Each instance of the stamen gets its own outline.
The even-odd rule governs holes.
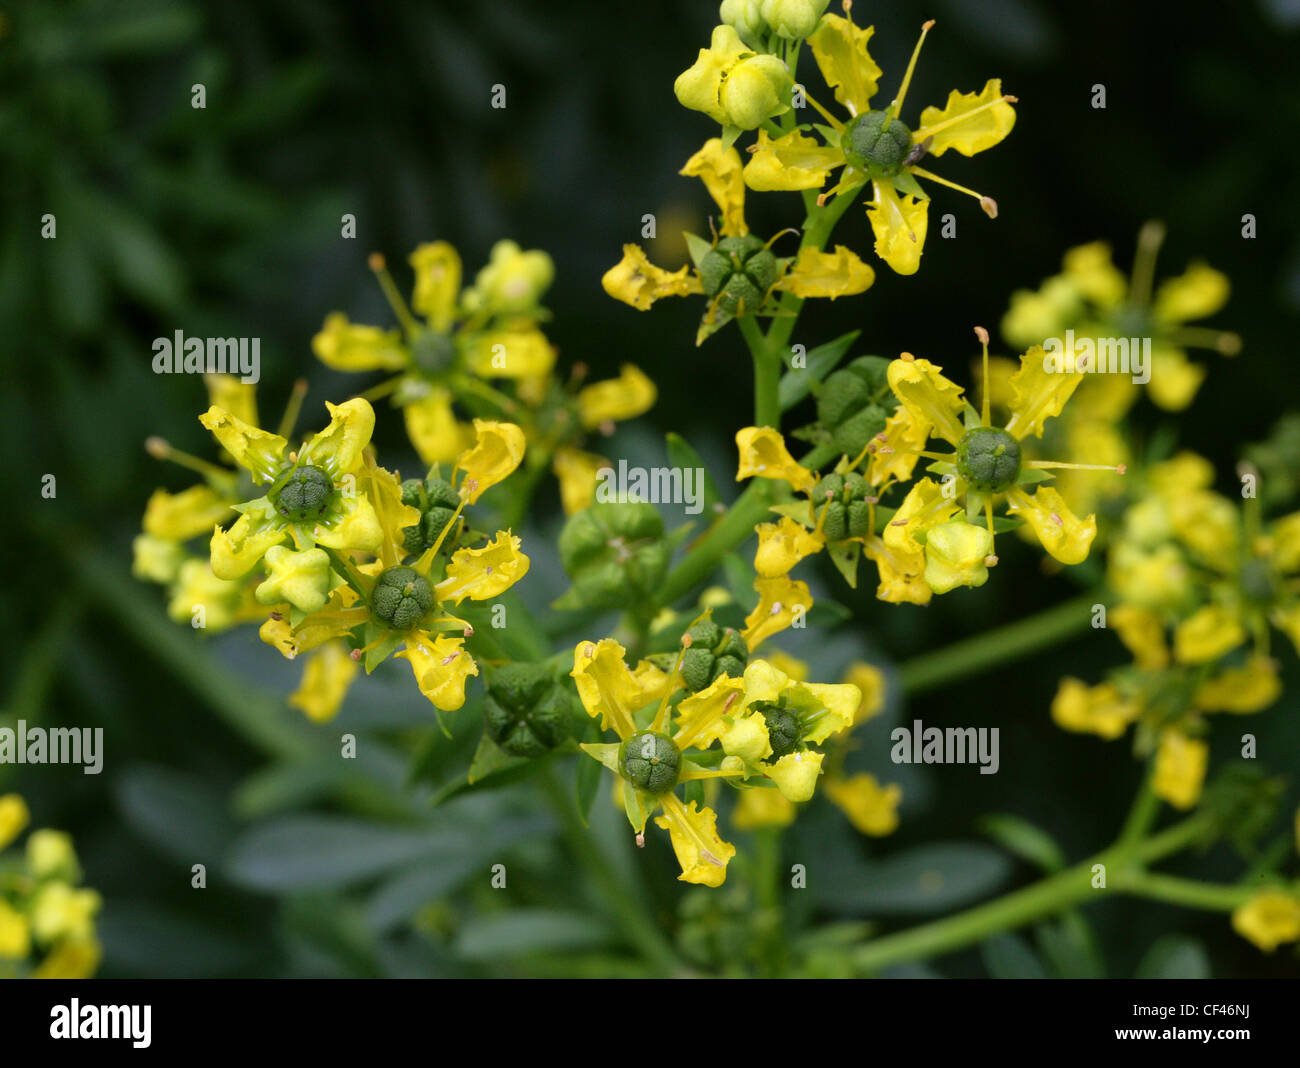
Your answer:
[[[294,384],[277,432],[282,437],[287,438],[291,436],[299,415],[303,401],[309,385],[305,379],[299,378]]]
[[[1075,463],[1067,462],[1032,460],[1027,463],[1028,467],[1040,469],[1063,469],[1109,471],[1122,475],[1126,473],[1127,468],[1125,464],[1107,465]]]
[[[911,168],[913,174],[970,196],[976,199],[987,216],[991,218],[996,218],[998,214],[998,206],[995,200],[974,190],[951,181],[920,167]]]
[[[1166,229],[1163,223],[1155,219],[1144,224],[1139,232],[1130,286],[1129,302],[1138,308],[1147,307],[1151,298],[1156,262],[1160,248],[1166,235]]]
[[[887,112],[890,117],[897,117],[900,113],[913,76],[916,64],[924,42],[929,31],[935,24],[935,20],[931,19],[925,22],[922,27],[920,36],[916,44],[904,76],[898,93]]]
[[[990,406],[988,332],[981,326],[975,326],[974,331],[982,346],[982,405],[981,426],[990,427]]]
[[[145,443],[145,450],[156,459],[170,461],[209,478],[214,478],[228,482],[232,480],[232,472],[212,463],[175,448],[164,438],[157,436],[150,436]]]
[[[1242,347],[1242,338],[1234,332],[1220,331],[1211,328],[1182,326],[1174,329],[1171,340],[1176,344],[1193,347],[1214,349],[1224,356],[1231,357],[1239,354]]]
[[[368,260],[368,265],[377,278],[385,297],[408,337],[413,339],[421,330],[397,288],[386,266],[386,261],[382,254],[377,252],[371,254]]]

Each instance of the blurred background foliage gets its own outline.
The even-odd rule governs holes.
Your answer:
[[[681,431],[728,482],[734,429],[750,420],[749,363],[732,331],[692,348],[698,302],[668,302],[643,315],[605,297],[598,280],[650,211],[659,218],[653,260],[681,258],[678,230],[707,232],[705,192],[675,172],[713,128],[674,103],[671,82],[707,41],[717,4],[696,0],[609,4],[529,0],[347,4],[288,0],[29,0],[5,6],[0,41],[0,337],[4,375],[0,412],[8,497],[21,513],[3,525],[8,573],[0,592],[8,677],[3,719],[105,728],[105,773],[0,766],[0,788],[26,794],[38,823],[74,832],[91,885],[103,891],[104,976],[638,974],[645,966],[611,918],[611,884],[640,899],[688,962],[713,971],[748,954],[747,841],[723,891],[682,888],[658,835],[640,854],[601,790],[588,832],[539,806],[536,784],[430,802],[463,771],[475,736],[473,703],[458,717],[457,743],[431,745],[410,785],[407,752],[429,743],[431,716],[401,668],[382,671],[355,689],[337,723],[315,729],[282,705],[298,674],[246,631],[206,641],[166,621],[159,591],[129,578],[129,544],[150,491],[189,483],[144,454],[150,433],[206,455],[199,379],[151,374],[151,339],[173,333],[262,338],[262,410],[275,414],[298,376],[310,378],[309,412],[354,388],[310,359],[309,340],[329,310],[388,321],[364,257],[377,249],[398,265],[419,241],[450,239],[475,270],[498,237],[549,250],[557,264],[549,332],[562,354],[603,378],[632,360],[660,383],[660,404],[603,450],[653,465],[668,429]],[[1295,398],[1294,339],[1300,300],[1300,67],[1295,61],[1300,5],[1291,0],[1212,5],[933,0],[857,3],[888,81],[902,69],[923,16],[938,19],[911,92],[923,104],[997,76],[1021,99],[1017,129],[1000,150],[963,163],[958,179],[998,198],[1002,216],[990,222],[965,197],[936,195],[937,210],[958,216],[956,239],[931,238],[920,274],[906,279],[882,269],[868,295],[815,308],[794,339],[810,346],[861,328],[860,350],[891,356],[904,349],[959,367],[973,351],[971,325],[996,327],[1011,292],[1054,273],[1067,246],[1104,238],[1126,265],[1139,224],[1160,217],[1169,227],[1161,274],[1202,256],[1233,279],[1233,299],[1216,322],[1244,335],[1243,356],[1214,362],[1206,388],[1175,424],[1180,443],[1212,457],[1226,486],[1241,444],[1263,438]],[[870,843],[819,802],[787,836],[786,861],[809,866],[809,891],[789,894],[788,930],[801,970],[834,975],[839,944],[1028,882],[1035,870],[989,842],[980,817],[1010,812],[1043,827],[1072,858],[1102,846],[1118,826],[1140,775],[1125,745],[1060,732],[1047,710],[1062,673],[1093,679],[1123,658],[1118,641],[1093,634],[906,704],[895,691],[855,760],[906,790],[899,833]],[[1293,956],[1265,957],[1231,933],[1225,917],[1117,898],[1070,918],[896,975],[1297,974]],[[831,678],[857,656],[886,667],[1068,597],[1076,587],[1016,547],[989,585],[914,610],[849,593],[854,622],[789,647]],[[917,716],[928,725],[1000,725],[1002,771],[896,769],[887,758],[889,727]],[[1294,811],[1300,671],[1286,651],[1287,696],[1254,721],[1262,762],[1291,776],[1286,811]],[[560,517],[550,488],[523,533],[535,568],[521,590],[542,607],[566,585],[550,548]],[[751,197],[751,221],[761,233],[800,222],[795,196]],[[1235,879],[1242,862],[1225,847],[1178,861],[1183,874]],[[380,410],[379,447],[387,463],[415,471],[397,416]],[[601,880],[574,880],[571,859],[595,847],[607,866]],[[851,211],[836,239],[865,251],[871,242],[863,213]],[[356,761],[338,759],[342,731],[361,739]],[[190,890],[191,864],[207,864],[208,889]],[[340,239],[342,213],[357,216],[357,240]],[[494,863],[510,871],[505,891],[488,887]],[[43,474],[57,475],[57,499],[40,499]],[[57,240],[41,239],[43,214],[57,216]],[[1240,237],[1242,214],[1258,217],[1255,240]],[[489,107],[493,84],[507,86],[507,108]],[[551,787],[568,792],[571,770],[557,766]],[[1090,107],[1094,84],[1106,86],[1106,110]],[[818,590],[844,596],[843,585],[824,574]],[[190,107],[194,84],[206,87],[206,109]],[[1236,751],[1220,731],[1215,762]]]

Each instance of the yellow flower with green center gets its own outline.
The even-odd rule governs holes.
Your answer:
[[[356,476],[374,426],[374,411],[366,400],[358,398],[337,406],[326,403],[332,419],[328,427],[293,452],[284,436],[254,427],[221,407],[213,406],[199,419],[233,458],[253,475],[255,489],[264,494],[235,506],[241,517],[228,529],[217,528],[210,542],[212,569],[216,577],[230,581],[245,576],[261,561],[269,549],[291,539],[300,552],[320,545],[331,549],[373,551],[382,537],[378,519],[368,497],[356,488]]]
[[[702,692],[680,702],[678,728],[670,733],[670,692],[660,679],[639,678],[625,662],[625,649],[611,637],[598,642],[582,641],[575,647],[572,675],[583,707],[606,730],[614,730],[619,743],[584,743],[581,749],[611,770],[621,780],[624,809],[641,845],[646,823],[657,810],[656,824],[669,832],[671,843],[682,870],[680,880],[716,887],[724,883],[728,863],[736,848],[718,837],[716,812],[693,801],[686,805],[675,793],[678,783],[736,774],[703,766],[690,758],[693,751],[707,749],[716,738],[728,702],[711,688],[707,699]],[[740,681],[721,677],[727,695],[733,694]]]
[[[923,41],[933,23],[925,23],[896,97],[880,111],[871,108],[882,72],[867,50],[873,27],[860,28],[847,18],[826,14],[808,40],[822,76],[850,117],[844,122],[810,96],[804,95],[828,125],[816,125],[816,137],[803,126],[775,136],[763,127],[744,171],[744,181],[752,190],[820,190],[837,170],[839,181],[819,197],[819,204],[834,196],[856,196],[870,184],[872,194],[867,213],[875,238],[875,252],[898,274],[916,273],[927,234],[929,197],[916,179],[922,178],[973,196],[987,215],[996,218],[997,206],[993,199],[941,177],[918,165],[926,155],[937,157],[952,149],[967,157],[997,145],[1010,133],[1015,121],[1014,98],[1002,92],[1000,79],[990,79],[979,93],[952,92],[943,108],[928,107],[921,113],[918,127],[910,129],[900,116]]]
[[[1001,325],[1003,335],[1013,346],[1028,347],[1073,332],[1081,355],[1112,339],[1150,343],[1149,378],[1144,387],[1154,404],[1169,411],[1181,411],[1191,403],[1205,376],[1206,368],[1187,359],[1188,348],[1210,349],[1230,358],[1241,350],[1241,339],[1236,333],[1187,324],[1215,315],[1229,299],[1230,282],[1222,273],[1197,260],[1183,274],[1155,284],[1156,258],[1166,232],[1162,224],[1150,221],[1140,231],[1132,272],[1126,277],[1113,263],[1110,246],[1100,241],[1073,248],[1065,254],[1062,271],[1046,280],[1037,291],[1017,290]],[[1123,415],[1138,397],[1140,386],[1129,374],[1092,375],[1080,393],[1080,414],[1114,421]]]
[[[504,530],[481,546],[461,546],[449,555],[440,552],[446,539],[461,528],[462,508],[513,472],[523,457],[523,434],[515,425],[475,420],[476,443],[460,455],[449,486],[458,498],[434,540],[414,558],[408,551],[408,531],[422,522],[420,510],[404,502],[402,487],[395,475],[378,467],[367,453],[357,477],[358,491],[364,491],[373,504],[381,534],[370,562],[357,564],[348,554],[332,557],[343,583],[333,586],[323,607],[289,617],[279,611],[261,627],[261,637],[288,658],[325,646],[309,664],[302,686],[292,701],[313,719],[326,720],[338,711],[354,674],[340,663],[341,646],[334,640],[349,638],[357,645],[349,657],[364,661],[367,674],[391,654],[410,662],[419,689],[438,711],[455,711],[464,704],[467,679],[478,674],[478,666],[464,644],[474,628],[446,610],[468,599],[479,601],[497,597],[526,574],[530,565],[519,538]]]
[[[834,298],[864,292],[874,281],[874,271],[847,247],[839,246],[829,253],[805,246],[794,257],[778,257],[767,243],[751,233],[744,217],[745,185],[739,153],[716,138],[709,140],[685,165],[680,174],[699,177],[721,212],[721,225],[712,243],[692,234],[685,235],[693,265],[669,272],[652,264],[637,244],[624,245],[622,260],[603,275],[602,284],[607,294],[640,310],[648,310],[658,298],[703,294],[709,301],[696,336],[697,345],[736,317],[776,314],[775,293],[787,293],[800,298]]]

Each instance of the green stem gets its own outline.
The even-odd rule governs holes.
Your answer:
[[[751,354],[754,374],[754,425],[761,426],[779,427],[781,415],[779,399],[779,387],[782,365],[781,359],[759,327],[754,316],[748,315],[737,320],[739,328]]]
[[[913,695],[947,685],[971,675],[978,674],[1000,664],[1022,658],[1087,628],[1090,621],[1090,608],[1097,600],[1097,594],[1088,593],[1023,619],[957,642],[937,651],[914,657],[901,666],[901,678],[904,689]]]
[[[1159,812],[1160,800],[1153,788],[1153,765],[1149,762],[1144,774],[1143,780],[1124,826],[1116,843],[1116,850],[1123,853],[1135,848],[1148,834]]]
[[[561,820],[568,845],[600,888],[602,899],[608,904],[630,943],[666,977],[681,973],[682,967],[671,946],[641,902],[627,890],[613,867],[582,823],[572,798],[555,776],[553,768],[546,766],[538,776],[550,804]]]
[[[1250,886],[1214,884],[1155,873],[1121,870],[1116,872],[1111,884],[1114,888],[1137,896],[1172,904],[1210,911],[1231,912],[1247,900],[1256,891]]]

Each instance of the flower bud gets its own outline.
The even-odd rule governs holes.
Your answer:
[[[855,471],[843,475],[831,474],[819,481],[812,491],[813,514],[821,521],[823,534],[828,543],[869,536],[871,532],[871,510],[866,498],[872,495],[870,484]],[[825,508],[825,517],[821,520]]]
[[[693,692],[703,690],[723,674],[739,679],[743,674],[748,656],[748,648],[741,637],[731,628],[724,629],[709,620],[702,620],[687,631],[692,642],[683,655],[680,673],[687,687]]]
[[[832,444],[842,454],[854,457],[861,453],[871,439],[883,431],[888,418],[897,406],[897,399],[889,388],[887,378],[888,360],[874,356],[863,356],[833,373],[817,388],[818,420],[831,435]]]
[[[632,500],[598,502],[569,518],[560,536],[559,547],[561,561],[572,582],[572,603],[596,610],[634,607],[651,601],[668,565],[672,550],[663,538],[663,521],[653,504]]]
[[[484,703],[485,728],[489,737],[509,755],[524,757],[539,757],[570,736],[574,702],[568,692],[539,664],[510,663],[491,673]]]
[[[768,26],[778,35],[787,39],[804,39],[813,33],[830,0],[761,0],[761,13]]]
[[[793,84],[793,80],[784,62],[773,55],[755,55],[741,61],[731,69],[720,88],[719,100],[727,124],[746,130],[754,130],[768,119],[789,110]]]
[[[479,271],[474,286],[466,290],[464,297],[465,307],[471,312],[483,309],[500,315],[514,315],[526,313],[535,309],[542,295],[554,279],[554,266],[549,254],[540,250],[523,251],[513,240],[497,241],[491,251],[489,263]]]
[[[40,829],[31,833],[26,844],[26,863],[31,876],[39,881],[50,879],[59,879],[71,882],[80,881],[81,873],[71,836],[64,832],[50,829]]]
[[[720,21],[736,30],[740,37],[751,47],[758,47],[769,32],[769,28],[762,15],[760,0],[722,0],[719,10]]]
[[[720,88],[726,75],[748,49],[733,26],[723,24],[713,30],[709,49],[700,49],[696,62],[679,76],[674,83],[674,92],[678,100],[684,107],[703,112],[721,124],[728,121],[719,101]]]

